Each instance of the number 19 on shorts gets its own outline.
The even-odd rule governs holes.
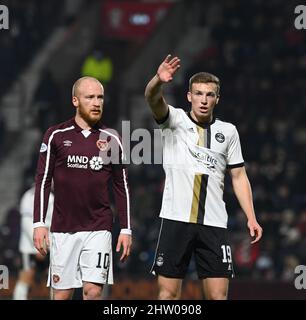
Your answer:
[[[222,245],[221,248],[222,249],[223,257],[222,262],[225,263],[232,263],[232,260],[231,249],[229,245]]]

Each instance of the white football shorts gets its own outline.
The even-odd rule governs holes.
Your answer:
[[[110,231],[83,231],[72,233],[51,233],[50,267],[49,269],[48,286],[57,289],[63,289],[78,288],[83,286],[83,282],[91,282],[101,284],[113,284],[112,251],[112,236]]]

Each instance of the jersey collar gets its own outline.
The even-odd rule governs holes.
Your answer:
[[[100,120],[99,122],[96,123],[94,127],[89,130],[89,131],[94,132],[99,132],[99,129],[103,129],[104,127]],[[71,120],[71,124],[75,126],[75,130],[78,132],[81,132],[85,129],[83,129],[76,123],[75,118],[72,118]]]
[[[211,122],[207,123],[200,123],[196,121],[191,117],[191,113],[189,112],[187,112],[187,114],[190,120],[198,126],[199,126],[205,129],[209,127],[215,122],[216,118],[214,115],[213,118]]]

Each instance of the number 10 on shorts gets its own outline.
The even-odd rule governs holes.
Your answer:
[[[104,255],[103,264],[103,268],[107,270],[108,270],[109,265],[110,261],[109,257],[109,253],[105,253]],[[102,253],[100,252],[98,252],[98,262],[96,266],[96,268],[102,268],[101,263]]]

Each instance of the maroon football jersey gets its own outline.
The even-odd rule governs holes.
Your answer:
[[[52,178],[54,183],[54,208],[51,228],[51,232],[71,232],[86,231],[111,230],[113,219],[110,201],[109,188],[111,181],[122,233],[131,233],[129,193],[126,170],[122,163],[123,153],[120,137],[116,131],[105,127],[100,123],[90,130],[84,130],[78,126],[74,118],[48,129],[44,136],[40,151],[37,169],[34,208],[34,227],[44,226],[45,219]]]

